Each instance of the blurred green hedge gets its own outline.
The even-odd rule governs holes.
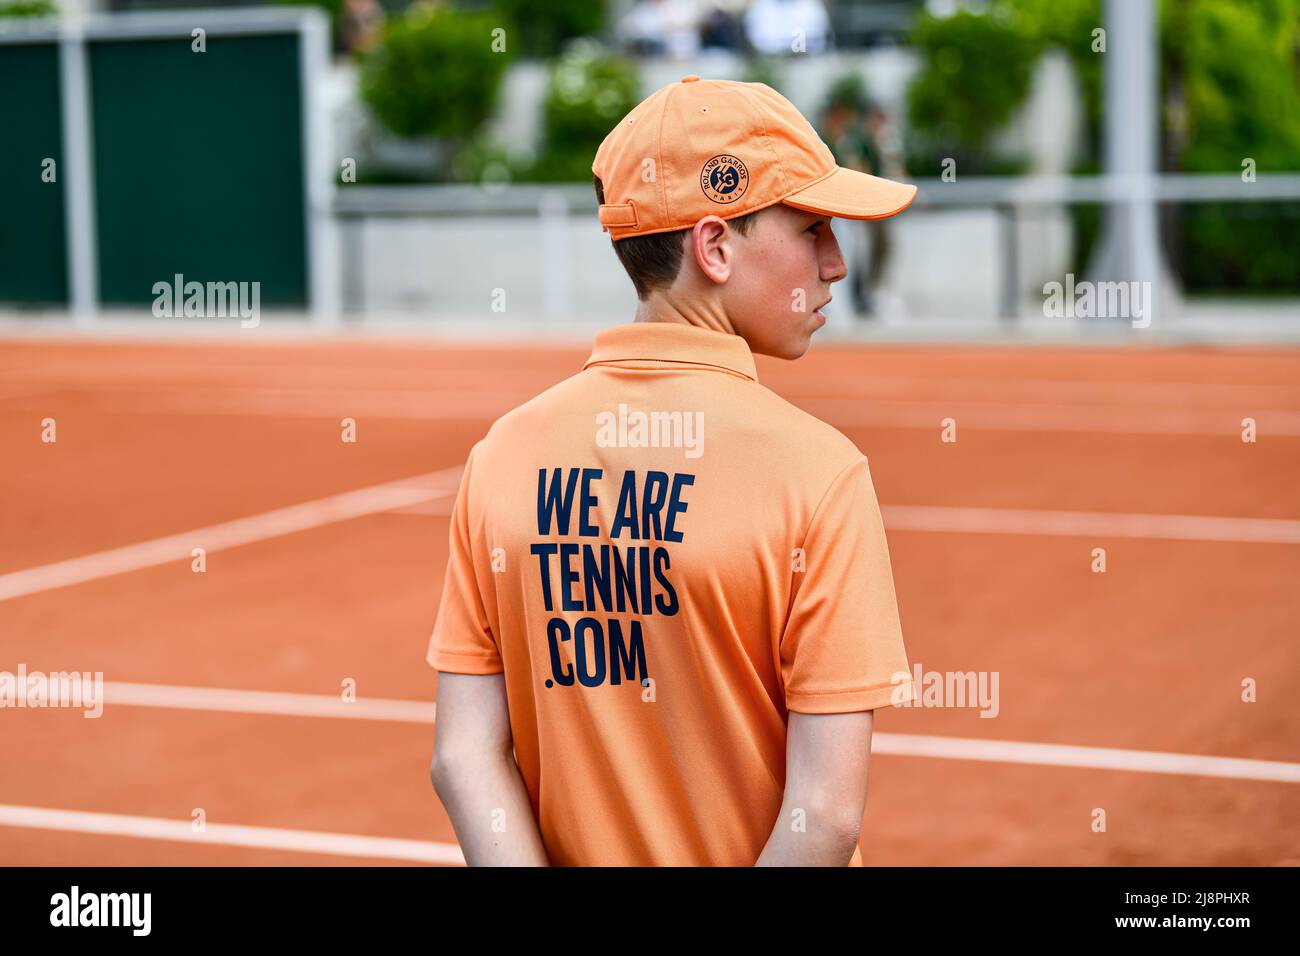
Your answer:
[[[589,182],[592,176],[591,167],[596,151],[607,134],[639,102],[637,70],[626,58],[610,54],[592,40],[579,40],[572,43],[552,68],[543,104],[544,146],[535,163],[523,175],[531,181],[569,182]]]
[[[1254,160],[1257,174],[1300,171],[1300,3],[1291,0],[1194,0],[1184,3],[1165,3],[1162,8],[1166,168],[1190,172],[1226,172],[1241,175],[1245,159]],[[1172,208],[1166,218],[1183,242],[1171,251],[1188,287],[1200,291],[1245,290],[1294,293],[1300,289],[1300,203],[1253,202],[1225,204],[1188,204]]]
[[[524,0],[491,0],[489,8],[506,23],[513,24],[510,34],[512,44],[517,46],[519,55],[532,58],[548,58],[558,55],[572,39],[599,35],[604,31],[606,23],[606,3],[602,0]]]
[[[58,12],[56,4],[51,0],[16,0],[16,2],[0,2],[0,17],[34,17],[55,16]]]
[[[504,145],[479,136],[458,157],[458,175],[470,181],[591,182],[591,165],[598,147],[610,130],[639,102],[639,80],[635,64],[623,57],[609,52],[595,40],[582,38],[568,42],[563,54],[552,63],[542,104],[542,141],[537,156],[507,150]]]
[[[360,94],[379,120],[396,135],[410,138],[433,137],[444,139],[453,152],[474,136],[495,108],[510,54],[508,43],[504,52],[493,50],[494,31],[502,26],[498,17],[481,13],[468,13],[435,4],[415,4],[402,16],[387,20],[380,43],[361,58]],[[443,178],[445,171],[438,171],[434,178]]]
[[[983,175],[1020,172],[1026,164],[1024,158],[995,156],[990,143],[995,133],[1009,121],[1028,96],[1033,69],[1041,51],[1041,42],[1013,18],[962,10],[947,18],[921,13],[909,37],[921,63],[907,93],[908,131],[907,165],[913,175],[938,176],[946,159],[955,159],[958,175]]]

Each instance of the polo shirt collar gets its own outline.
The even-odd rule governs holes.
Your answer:
[[[633,322],[602,329],[596,333],[593,351],[583,368],[599,364],[646,361],[712,366],[757,381],[756,365],[748,344],[741,336],[681,323],[665,322]]]

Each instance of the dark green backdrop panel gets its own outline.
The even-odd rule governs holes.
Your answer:
[[[262,307],[300,307],[308,304],[308,291],[298,34],[247,36],[207,35],[207,52],[191,52],[191,38],[91,41],[88,54],[91,74],[100,300],[107,305],[151,304],[154,282],[172,282],[176,272],[199,282],[259,282]]]
[[[55,43],[0,43],[0,192],[0,303],[59,305],[67,303],[67,261],[65,255],[64,193],[67,181],[63,165],[58,48]],[[55,183],[42,180],[42,163],[47,157],[54,160]]]

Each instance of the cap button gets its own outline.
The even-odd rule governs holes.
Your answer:
[[[695,82],[700,80],[700,76],[693,74],[686,76],[682,78],[680,82],[685,83],[691,82]]]

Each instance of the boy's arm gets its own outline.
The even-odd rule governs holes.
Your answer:
[[[514,758],[503,674],[473,675],[439,671],[438,683],[435,744],[430,770],[431,781],[450,818],[469,866],[548,866],[548,862],[525,786]]]
[[[850,861],[857,844],[865,807],[873,717],[873,711],[832,714],[807,714],[789,711],[787,735],[786,780],[782,807],[756,866],[846,866]]]

